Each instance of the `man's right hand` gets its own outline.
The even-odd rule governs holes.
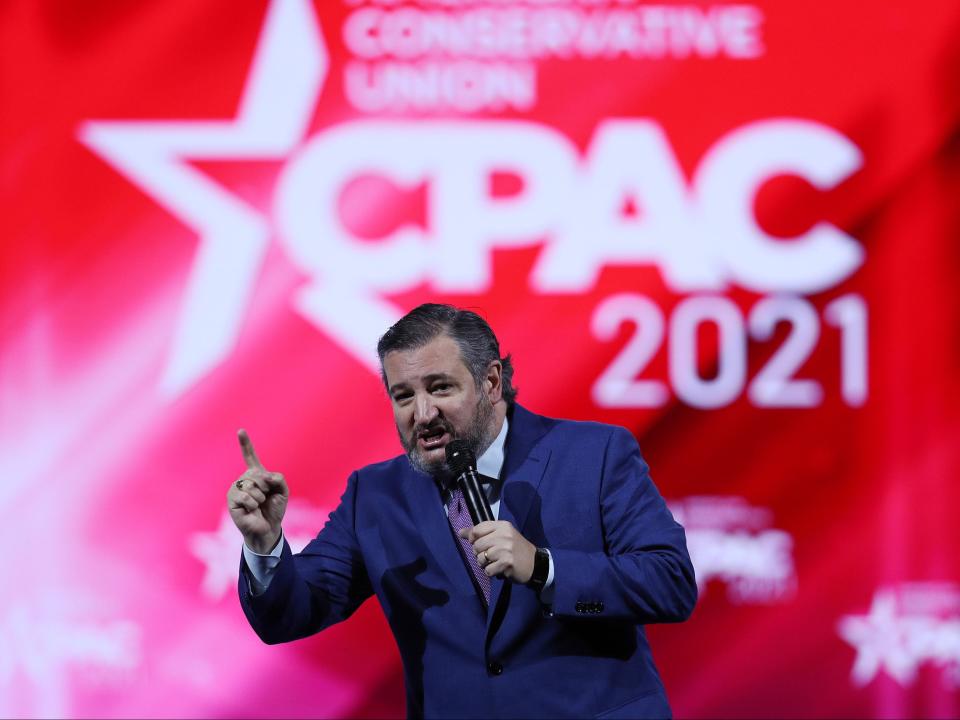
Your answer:
[[[246,430],[240,429],[238,435],[247,470],[230,487],[227,494],[228,510],[235,524],[242,534],[246,545],[255,552],[267,555],[276,546],[281,534],[281,524],[289,497],[289,490],[282,474],[266,471],[258,458]]]

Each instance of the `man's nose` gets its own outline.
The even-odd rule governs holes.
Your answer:
[[[415,407],[414,420],[416,425],[428,425],[438,415],[438,409],[428,394],[417,395]]]

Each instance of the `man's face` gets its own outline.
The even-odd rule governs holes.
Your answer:
[[[389,352],[384,358],[383,365],[399,437],[412,465],[417,469],[432,475],[438,475],[445,471],[445,447],[451,439],[464,439],[478,457],[494,438],[495,413],[490,395],[478,389],[473,377],[463,361],[457,342],[445,335],[440,335],[422,347],[413,350]]]

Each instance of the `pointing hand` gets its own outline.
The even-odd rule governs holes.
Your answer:
[[[227,493],[227,504],[230,515],[243,536],[246,544],[250,549],[262,554],[269,553],[275,546],[281,534],[281,524],[289,497],[289,489],[282,474],[267,471],[261,463],[245,430],[240,429],[238,435],[246,470],[230,487]]]

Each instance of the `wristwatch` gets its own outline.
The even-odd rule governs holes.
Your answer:
[[[535,553],[533,573],[527,584],[538,592],[542,590],[546,583],[549,575],[550,556],[545,548],[537,548]]]

